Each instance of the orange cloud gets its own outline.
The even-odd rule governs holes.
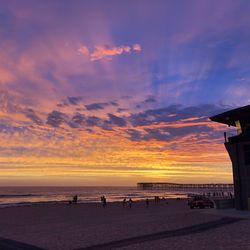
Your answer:
[[[124,53],[129,53],[133,51],[136,52],[140,52],[142,49],[140,44],[135,44],[131,46],[124,46],[110,47],[106,45],[101,45],[95,46],[95,49],[90,53],[88,48],[85,46],[80,47],[78,50],[79,52],[85,56],[88,56],[90,59],[90,61],[94,61],[99,60],[105,58],[109,58],[109,59],[114,56],[120,55]]]

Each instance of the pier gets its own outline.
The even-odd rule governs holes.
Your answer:
[[[157,182],[153,183],[149,182],[144,182],[142,183],[137,183],[137,187],[138,189],[149,190],[205,190],[224,191],[233,191],[234,185],[232,184],[189,184],[169,183]]]

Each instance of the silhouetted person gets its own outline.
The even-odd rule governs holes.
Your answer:
[[[155,196],[155,203],[159,203],[160,201],[160,200],[159,196]]]
[[[73,198],[73,203],[75,203],[76,204],[78,200],[78,196],[76,194]]]
[[[148,209],[149,203],[149,199],[147,197],[146,202],[146,206]]]
[[[102,197],[103,207],[105,208],[107,204],[107,201],[105,196]]]
[[[124,198],[123,201],[123,208],[126,204],[126,198]]]
[[[133,202],[131,198],[130,198],[128,202],[129,204],[130,209],[132,206],[132,202]]]

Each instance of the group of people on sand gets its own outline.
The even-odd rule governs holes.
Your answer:
[[[126,198],[124,198],[123,201],[123,207],[125,207],[127,203],[128,203],[130,208],[132,207],[133,200],[131,199],[133,198],[129,198],[128,202],[127,202]]]
[[[166,198],[164,197],[160,198],[159,196],[156,196],[155,195],[154,200],[156,204],[161,202],[162,201],[166,201]],[[167,202],[166,202],[167,204],[169,203]]]
[[[128,202],[130,209],[132,206],[133,201],[130,197],[127,203],[126,197],[125,199],[124,197],[122,204],[123,202],[123,207],[125,207]],[[160,200],[166,201],[166,200],[164,196],[161,200],[160,197],[159,196],[155,196],[155,203],[159,203],[160,201]],[[146,206],[148,209],[149,205],[149,199],[147,198],[145,200]],[[165,203],[168,204],[168,202]]]
[[[129,208],[132,208],[133,201],[132,198],[129,198],[127,202],[127,200],[125,197],[122,202],[124,208],[125,207],[127,203],[129,206]],[[101,201],[102,204],[104,208],[107,206],[107,200],[105,196],[104,195],[100,197]],[[69,201],[69,204],[77,204],[78,200],[78,196],[76,194],[74,197],[73,195],[73,199]],[[159,196],[155,196],[155,203],[159,203],[160,201],[161,200]],[[146,198],[146,206],[148,209],[149,205],[149,200],[150,199]],[[162,200],[166,201],[165,200],[165,198],[163,196]]]

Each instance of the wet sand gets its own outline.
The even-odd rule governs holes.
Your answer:
[[[82,249],[93,246],[98,246],[90,249],[205,249],[250,249],[250,241],[249,239],[250,227],[249,219],[230,220],[230,216],[226,216],[221,213],[205,212],[210,210],[189,209],[186,200],[168,200],[168,204],[164,202],[155,205],[151,200],[148,209],[144,202],[134,202],[131,209],[127,206],[123,208],[122,203],[108,203],[107,207],[103,208],[100,204],[80,204],[74,205],[62,204],[38,205],[22,207],[4,208],[0,209],[0,237],[13,240],[46,249]],[[123,244],[114,244],[122,240]],[[157,234],[162,236],[154,238]],[[196,230],[192,229],[195,224]],[[237,248],[240,246],[245,248]]]

